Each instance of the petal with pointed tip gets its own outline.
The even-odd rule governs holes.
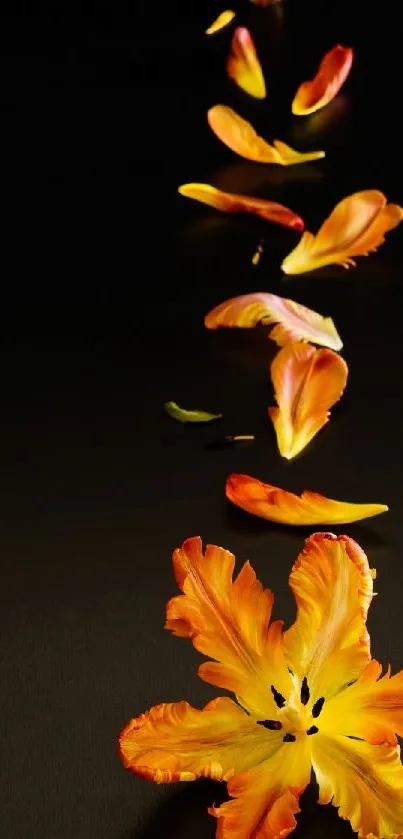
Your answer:
[[[246,92],[255,98],[262,99],[266,97],[266,90],[264,78],[261,66],[257,56],[255,47],[249,30],[244,27],[237,27],[234,33],[231,46],[231,51],[227,63],[227,72],[230,78],[240,87]]]
[[[208,28],[205,33],[208,35],[214,34],[219,31],[230,23],[234,19],[236,15],[234,11],[230,10],[226,10],[221,13]]]
[[[297,214],[280,204],[259,198],[223,192],[210,185],[201,183],[187,183],[178,188],[179,193],[184,196],[198,201],[221,211],[229,213],[244,212],[254,214],[264,219],[293,229],[304,230],[304,222]]]
[[[292,112],[296,115],[308,115],[327,105],[336,96],[349,75],[353,60],[353,49],[337,45],[326,54],[322,60],[314,80],[306,81],[301,84],[296,93],[292,105]]]

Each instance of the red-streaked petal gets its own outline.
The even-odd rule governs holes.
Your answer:
[[[329,349],[317,349],[309,344],[293,343],[287,345],[277,353],[271,365],[271,377],[278,407],[269,408],[269,415],[276,431],[278,447],[281,455],[290,460],[301,452],[329,420],[330,408],[341,398],[347,382],[348,370],[346,363],[339,355]]]
[[[403,670],[391,677],[389,668],[382,677],[382,665],[375,660],[371,660],[356,682],[325,703],[320,718],[321,731],[328,734],[341,731],[345,735],[362,738],[372,744],[388,743],[393,746],[397,744],[397,735],[403,738]]]
[[[273,597],[272,592],[263,589],[249,563],[245,564],[233,582],[235,558],[230,552],[216,546],[208,545],[203,555],[200,537],[185,540],[182,547],[174,552],[174,567],[176,579],[183,595],[174,598],[168,603],[166,627],[179,637],[189,637],[200,652],[214,660],[200,665],[199,674],[203,680],[234,692],[243,706],[259,719],[274,719],[277,708],[270,689],[272,685],[285,696],[291,689],[290,677],[284,662],[282,625],[278,620],[270,625]]]
[[[312,704],[322,697],[327,701],[360,675],[370,658],[370,641],[366,626],[367,612],[373,596],[373,576],[364,552],[356,542],[346,536],[337,537],[332,534],[317,533],[306,540],[304,547],[294,564],[290,577],[290,585],[297,604],[297,615],[295,623],[284,635],[287,662],[292,670],[301,680],[306,677],[309,687]]]
[[[353,257],[366,256],[375,251],[385,240],[385,234],[398,225],[403,217],[403,209],[396,204],[388,204],[385,196],[377,190],[367,190],[352,194],[338,203],[315,236],[308,231],[304,232],[297,246],[284,260],[281,267],[286,274],[296,274],[308,272],[330,264],[336,264],[348,268],[355,265]]]
[[[310,752],[310,738],[303,736],[295,742],[283,744],[273,757],[250,771],[233,777],[228,783],[228,792],[234,798],[217,808],[213,808],[209,811],[218,818],[217,839],[284,839],[296,826],[295,814],[300,813],[299,798],[309,782],[311,769]]]
[[[261,66],[257,56],[255,47],[250,32],[244,27],[237,27],[234,33],[231,46],[231,52],[227,62],[227,72],[230,78],[240,87],[246,92],[255,98],[262,99],[266,97],[266,88]]]
[[[221,303],[207,314],[205,318],[205,326],[209,329],[216,329],[220,327],[230,328],[234,327],[245,328],[253,327],[260,323],[265,324],[279,323],[271,332],[269,337],[281,347],[296,341],[307,341],[326,346],[335,350],[340,350],[343,345],[332,319],[321,315],[294,301],[268,293],[258,292],[233,298]]]
[[[298,89],[292,104],[292,112],[296,115],[305,115],[315,112],[329,103],[336,96],[349,75],[353,60],[353,49],[337,45],[326,54],[321,62],[314,80],[303,82]]]
[[[365,742],[345,737],[328,737],[319,733],[312,738],[312,761],[320,792],[320,804],[332,803],[338,808],[340,817],[350,821],[352,828],[361,839],[401,839],[403,832],[403,769],[400,758],[400,748],[383,745],[371,745]]]
[[[245,212],[254,214],[266,220],[297,230],[304,230],[304,221],[291,210],[278,203],[269,201],[265,199],[223,192],[208,184],[196,183],[188,183],[179,187],[178,192],[184,196],[196,200],[221,211],[229,213]]]
[[[282,731],[271,731],[259,725],[230,699],[223,697],[209,702],[203,710],[195,709],[185,701],[158,705],[127,724],[119,738],[120,755],[125,767],[133,772],[157,783],[171,783],[179,781],[190,781],[200,777],[208,777],[218,780],[227,780],[236,772],[243,771],[267,759],[282,746]]]
[[[234,473],[227,478],[226,487],[227,498],[233,503],[247,512],[262,518],[282,524],[295,525],[314,525],[345,524],[371,517],[387,511],[388,506],[380,504],[358,504],[334,500],[305,489],[300,496],[282,489],[263,482],[256,478],[247,475]]]
[[[301,153],[293,149],[286,144],[276,140],[271,145],[258,135],[250,123],[245,120],[229,107],[222,105],[216,105],[209,110],[207,116],[209,124],[212,130],[221,141],[234,152],[242,157],[256,162],[267,163],[274,163],[282,165],[290,165],[319,159],[325,156],[324,151]]]

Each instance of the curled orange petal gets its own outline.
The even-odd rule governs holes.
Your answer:
[[[367,190],[350,195],[341,201],[322,225],[315,237],[311,232],[304,232],[297,246],[284,260],[281,267],[286,274],[297,274],[311,271],[326,265],[337,264],[347,268],[355,263],[352,257],[365,256],[374,251],[385,241],[385,234],[399,224],[403,217],[403,209],[395,204],[387,204],[387,200],[381,191]]]
[[[234,11],[230,10],[226,10],[221,13],[207,29],[205,34],[209,35],[214,34],[219,31],[230,23],[234,19],[236,15]]]
[[[269,408],[269,415],[276,431],[278,447],[281,455],[290,460],[301,452],[318,432],[329,420],[330,409],[341,397],[347,383],[348,369],[346,363],[338,354],[329,349],[316,349],[311,344],[292,343],[280,350],[275,357],[271,365],[271,377],[278,407]]]
[[[350,523],[378,515],[389,510],[388,506],[380,504],[361,504],[339,501],[328,498],[318,493],[304,490],[300,496],[264,482],[244,474],[231,474],[227,479],[225,491],[228,499],[237,506],[249,513],[277,523],[292,525],[325,525]]]
[[[275,139],[272,146],[258,135],[250,123],[245,120],[229,107],[222,105],[216,105],[209,110],[207,116],[209,124],[212,130],[221,141],[234,152],[244,158],[257,162],[266,163],[275,163],[281,165],[290,165],[319,159],[325,156],[324,151],[300,153],[281,141]]]
[[[314,112],[327,105],[337,94],[346,80],[351,68],[353,60],[353,49],[337,45],[326,54],[321,62],[314,80],[303,82],[297,90],[292,105],[292,113],[296,115],[306,115]]]
[[[246,92],[255,98],[262,99],[266,97],[266,88],[262,70],[250,32],[244,27],[237,27],[234,33],[231,46],[231,51],[227,63],[227,72],[230,78],[240,87]]]
[[[233,298],[220,304],[207,314],[205,318],[205,326],[209,329],[216,329],[220,327],[240,327],[244,328],[253,327],[260,323],[265,324],[278,323],[268,336],[280,346],[284,346],[292,342],[301,341],[308,341],[337,350],[341,349],[343,345],[332,319],[321,315],[296,302],[269,293],[259,292]]]
[[[232,213],[241,212],[251,213],[268,220],[296,230],[304,230],[304,221],[291,210],[280,204],[259,198],[223,192],[208,184],[196,183],[188,183],[179,187],[178,192],[184,196],[201,202],[224,212]]]

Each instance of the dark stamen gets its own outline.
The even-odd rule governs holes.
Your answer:
[[[320,715],[322,709],[325,701],[325,697],[320,697],[314,704],[312,710],[312,715],[315,719],[316,718]]]
[[[300,699],[302,704],[305,705],[308,703],[310,696],[309,686],[308,685],[307,678],[304,676],[301,687],[300,695]]]
[[[296,739],[295,735],[288,733],[284,736],[283,741],[284,742],[295,742],[296,740]]]
[[[289,673],[293,676],[294,675],[292,669],[289,667],[287,668]]]
[[[280,721],[274,720],[265,720],[261,721],[258,721],[257,724],[261,725],[270,730],[280,730],[282,729],[282,725]]]
[[[285,704],[285,698],[277,691],[273,685],[271,687],[271,691],[272,693],[277,706],[281,709]]]
[[[313,725],[306,731],[307,735],[312,735],[318,733],[319,730],[317,726]]]

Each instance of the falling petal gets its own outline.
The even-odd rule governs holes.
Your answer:
[[[235,444],[240,443],[247,442],[251,442],[255,440],[255,435],[228,435],[206,444],[205,448],[209,450],[216,450],[228,448]]]
[[[250,32],[244,27],[238,27],[234,33],[231,46],[231,52],[227,62],[227,72],[230,78],[240,87],[246,92],[255,98],[262,99],[266,97],[266,88],[261,66],[257,56],[255,47]]]
[[[197,410],[186,410],[179,407],[174,401],[169,401],[164,404],[164,408],[170,417],[182,423],[201,423],[221,419],[224,414],[215,414]]]
[[[375,251],[385,240],[385,234],[399,224],[403,217],[403,209],[395,204],[387,204],[387,200],[381,191],[367,190],[350,195],[341,201],[322,225],[315,237],[311,232],[304,232],[297,246],[284,260],[281,267],[286,274],[297,274],[311,271],[326,265],[337,264],[347,268],[355,263],[352,257],[366,256]]]
[[[178,192],[185,197],[193,199],[224,212],[231,213],[244,212],[254,214],[266,220],[294,229],[302,231],[304,227],[304,221],[291,210],[280,204],[259,198],[223,192],[210,185],[201,183],[188,183],[179,187]]]
[[[226,10],[221,13],[210,26],[206,31],[206,34],[209,35],[214,34],[219,31],[230,23],[234,19],[236,15],[234,11],[230,10]]]
[[[216,329],[220,327],[237,327],[246,328],[253,327],[260,323],[264,324],[279,323],[271,332],[269,337],[280,346],[299,341],[309,341],[313,343],[328,347],[336,351],[341,349],[343,345],[332,319],[319,314],[297,302],[268,293],[258,292],[233,298],[220,304],[207,314],[205,318],[205,326],[209,329]]]
[[[228,477],[226,484],[226,496],[234,504],[251,514],[277,523],[291,525],[326,525],[350,523],[378,515],[389,510],[388,506],[380,504],[361,504],[339,501],[328,498],[318,493],[304,490],[300,496],[277,487],[265,483],[255,478],[242,474],[233,474]]]
[[[348,77],[353,61],[353,49],[337,45],[324,56],[314,80],[303,82],[298,89],[292,104],[292,112],[296,115],[306,115],[314,112],[327,105],[337,94]]]
[[[229,107],[222,105],[216,105],[209,110],[207,116],[209,124],[212,130],[221,141],[234,152],[244,158],[257,162],[266,163],[275,163],[285,166],[319,159],[325,156],[325,151],[300,153],[281,141],[275,140],[272,146],[258,135],[250,123],[245,120]]]
[[[271,365],[271,377],[278,407],[270,407],[268,411],[276,432],[278,447],[281,455],[287,459],[291,459],[301,452],[318,432],[329,421],[330,409],[341,397],[346,385],[348,373],[346,362],[336,353],[329,349],[316,349],[311,344],[291,343],[278,352]]]

